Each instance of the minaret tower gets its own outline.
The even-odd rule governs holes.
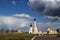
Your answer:
[[[35,35],[38,31],[36,25],[36,18],[34,18],[34,23],[33,32]]]
[[[32,33],[32,24],[30,24],[29,34],[30,33]]]

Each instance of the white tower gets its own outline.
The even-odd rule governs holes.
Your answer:
[[[34,17],[34,23],[33,32],[34,34],[38,33],[38,31],[36,25],[36,19]]]
[[[32,33],[32,29],[33,29],[31,24],[30,26],[29,33]]]

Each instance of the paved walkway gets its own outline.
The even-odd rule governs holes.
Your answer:
[[[60,40],[60,37],[53,37],[43,36],[39,36],[34,39],[35,40]]]

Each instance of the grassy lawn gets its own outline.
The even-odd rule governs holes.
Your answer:
[[[0,40],[31,40],[31,38],[35,35],[29,34],[0,34]]]

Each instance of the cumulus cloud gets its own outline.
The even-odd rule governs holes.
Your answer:
[[[60,17],[55,16],[57,17],[51,16],[45,16],[45,18],[52,18],[50,19],[56,18],[60,19]]]
[[[27,14],[15,14],[11,16],[0,16],[0,30],[2,28],[6,29],[10,29],[11,31],[11,29],[15,30],[16,29],[20,29],[24,31],[29,31],[29,26],[33,21],[30,19],[34,18],[29,15],[27,17]],[[40,32],[40,29],[42,31],[46,31],[47,29],[48,28],[53,26],[53,27],[57,25],[59,25],[60,27],[60,23],[54,22],[50,22],[46,23],[37,23],[37,26]]]
[[[47,31],[48,28],[55,29],[59,28],[60,24],[60,21],[59,23],[57,22],[48,22],[46,23],[37,23],[37,28],[38,26],[39,31]]]
[[[58,17],[57,20],[59,18],[60,20],[59,16],[60,18],[60,0],[29,0],[29,2],[28,3],[31,9],[31,10],[39,12],[41,15],[48,16],[52,16],[53,18]]]
[[[22,14],[18,15],[20,14],[16,14],[12,16],[16,17],[25,18],[33,18],[29,15],[25,14]]]
[[[51,19],[51,22],[59,21],[60,19],[60,17],[56,16],[46,16],[43,18],[50,19]]]
[[[20,28],[21,29],[21,28],[29,28],[29,24],[32,22],[31,18],[30,19],[25,19],[26,17],[22,16],[23,14],[21,14],[21,15],[20,14],[17,14],[17,16],[21,17],[21,18],[18,18],[18,17],[12,15],[12,16],[0,16],[0,28],[4,28],[7,27],[8,29],[19,29]],[[25,15],[27,15],[26,13]],[[32,17],[30,16],[30,17]],[[16,15],[16,14],[15,14]],[[20,16],[19,15],[20,15]],[[29,15],[28,15],[29,16]]]
[[[16,2],[14,1],[11,2],[13,3],[11,4],[16,5]]]

